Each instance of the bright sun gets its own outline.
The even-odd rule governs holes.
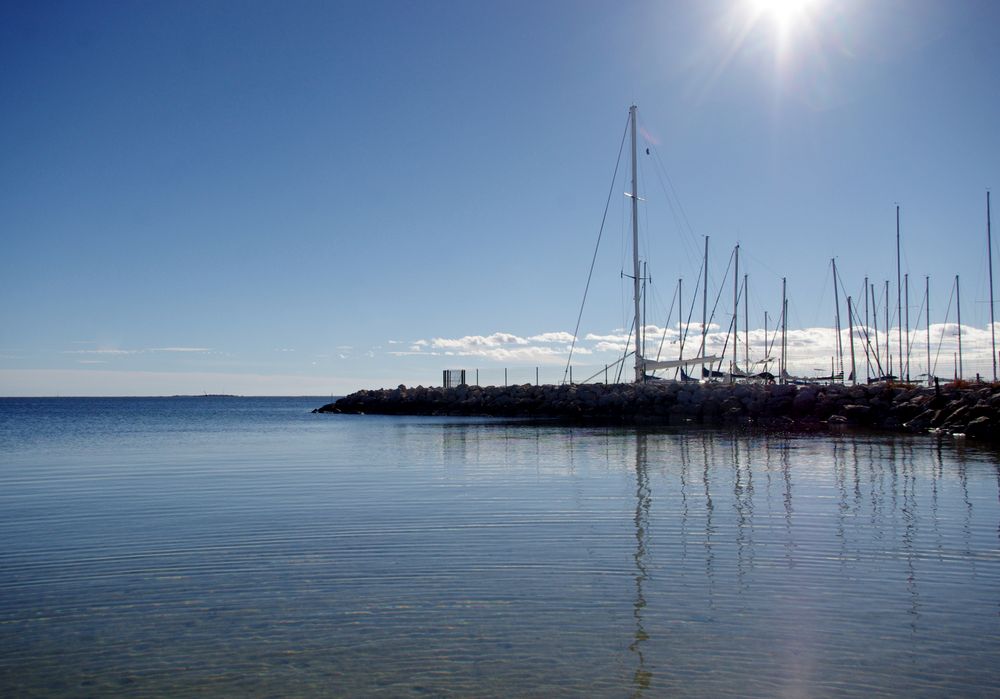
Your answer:
[[[809,10],[810,6],[815,4],[817,0],[748,0],[757,17],[769,16],[778,26],[782,31],[787,30],[792,25],[805,13]]]

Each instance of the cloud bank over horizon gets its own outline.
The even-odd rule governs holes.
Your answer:
[[[606,333],[587,333],[574,344],[573,334],[565,331],[549,331],[527,336],[501,331],[488,334],[420,339],[407,343],[408,349],[388,352],[393,357],[450,357],[516,365],[564,365],[572,352],[574,365],[595,367],[618,362],[624,354],[632,351],[634,340],[631,334],[620,328]],[[840,370],[841,361],[846,377],[851,371],[852,336],[855,369],[859,378],[900,373],[899,352],[899,328],[893,327],[888,331],[859,327],[840,330],[839,345],[836,328],[810,327],[786,331],[788,372],[794,375],[825,375]],[[950,378],[956,373],[959,340],[961,336],[962,374],[971,379],[977,371],[985,378],[992,378],[990,329],[952,323],[937,323],[926,329],[903,331],[903,374],[913,379],[928,374],[928,347],[931,374]],[[728,368],[733,359],[733,333],[722,330],[717,324],[710,325],[702,343],[701,324],[687,325],[683,344],[681,328],[645,325],[645,355],[650,359],[674,359],[679,357],[724,356],[723,369]],[[774,374],[781,354],[781,334],[779,328],[739,330],[736,342],[739,367],[759,371],[766,365]]]
[[[605,366],[613,370],[633,347],[631,333],[619,328],[604,332],[587,332],[574,343],[573,334],[561,329],[525,334],[497,331],[491,333],[388,340],[381,346],[335,345],[336,351],[294,352],[283,348],[273,351],[285,357],[280,373],[265,372],[261,358],[208,347],[178,345],[135,349],[111,346],[32,354],[20,350],[10,357],[22,366],[0,369],[0,396],[83,395],[161,395],[215,393],[250,395],[340,395],[360,389],[409,385],[437,385],[442,369],[468,369],[481,384],[536,381],[555,383],[568,379],[571,348],[573,378],[578,381],[593,377],[603,381]],[[930,365],[933,374],[948,380],[958,374],[958,344],[961,331],[963,379],[993,378],[990,328],[941,322],[930,326]],[[839,371],[837,333],[833,328],[811,327],[787,331],[788,372],[795,377],[820,377]],[[840,331],[844,374],[851,376],[851,334],[854,338],[854,361],[859,382],[889,372],[885,333],[855,328]],[[737,346],[740,369],[749,361],[750,370],[777,373],[782,344],[780,330],[758,328],[740,331]],[[701,356],[701,324],[691,324],[682,351],[678,327],[645,326],[646,354],[651,360]],[[901,373],[915,382],[927,376],[928,354],[927,329],[919,329],[902,339],[909,348],[909,370]],[[721,369],[730,368],[733,356],[732,339],[720,326],[710,326],[706,335],[704,356],[725,356]],[[899,375],[898,328],[889,329],[888,348],[893,373]],[[610,371],[609,380],[627,380],[627,372]]]

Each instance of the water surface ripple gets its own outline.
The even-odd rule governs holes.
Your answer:
[[[1000,694],[1000,472],[996,453],[986,448],[919,437],[849,435],[797,437],[532,425],[472,419],[311,415],[322,399],[175,398],[171,399],[0,399],[0,696],[329,696],[442,697],[661,696],[766,697],[988,696]]]

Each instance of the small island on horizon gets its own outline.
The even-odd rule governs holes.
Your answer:
[[[206,393],[202,394],[179,394],[168,396],[172,398],[242,398],[243,396],[232,394],[215,394]]]

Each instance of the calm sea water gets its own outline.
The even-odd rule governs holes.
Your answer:
[[[0,696],[462,696],[948,697],[1000,695],[1000,474],[996,452],[960,442],[881,436],[743,436],[727,433],[574,428],[465,419],[312,415],[322,398],[0,399]]]

